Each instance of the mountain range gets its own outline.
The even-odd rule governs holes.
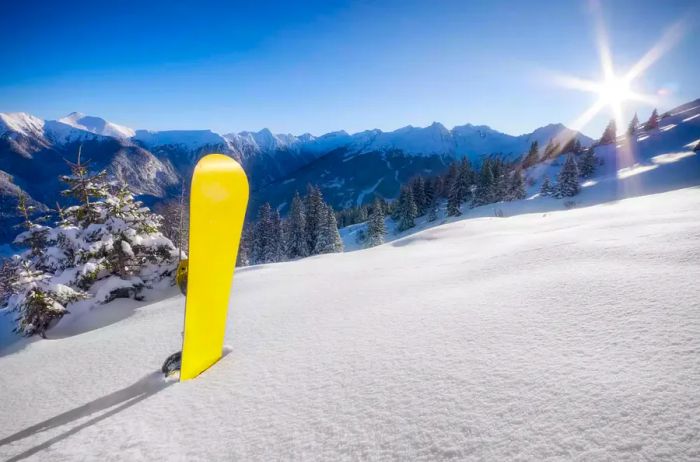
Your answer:
[[[136,130],[96,117],[74,112],[57,120],[46,120],[24,113],[0,113],[0,243],[9,241],[15,234],[17,196],[23,193],[39,211],[54,208],[62,186],[58,178],[68,170],[65,160],[75,160],[79,147],[93,169],[105,169],[117,179],[126,183],[149,204],[177,195],[182,181],[188,178],[197,160],[207,153],[222,152],[238,160],[247,172],[251,186],[251,207],[267,201],[284,212],[288,201],[295,191],[303,191],[308,183],[318,184],[328,201],[337,208],[369,202],[377,194],[390,198],[395,197],[402,182],[417,174],[440,173],[453,159],[467,157],[477,163],[482,156],[498,154],[514,160],[523,155],[534,140],[544,147],[551,139],[576,137],[584,146],[591,144],[591,139],[560,124],[551,124],[520,136],[506,134],[485,126],[467,124],[449,129],[437,122],[425,127],[408,126],[389,132],[374,129],[351,134],[341,130],[317,136],[307,133],[300,135],[274,134],[268,129],[221,134],[208,130],[176,130],[160,131]]]

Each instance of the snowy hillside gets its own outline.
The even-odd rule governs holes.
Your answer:
[[[439,220],[429,223],[425,216],[418,219],[416,227],[402,233],[395,231],[395,223],[387,218],[386,225],[390,232],[387,237],[387,241],[398,239],[430,227],[461,219],[494,216],[499,213],[506,217],[526,213],[538,213],[599,204],[626,198],[651,194],[687,187],[700,186],[700,99],[672,110],[660,120],[658,129],[647,131],[640,129],[635,136],[628,140],[626,136],[620,136],[616,145],[597,146],[594,153],[603,164],[598,167],[593,177],[583,181],[581,193],[569,200],[541,197],[539,193],[544,177],[555,180],[564,161],[563,157],[545,161],[525,170],[524,175],[528,184],[526,200],[491,204],[471,209],[467,204],[462,209],[463,216],[456,218],[447,218],[444,202],[439,212]],[[367,227],[364,222],[340,230],[347,251],[362,249],[364,245],[360,240]]]
[[[695,460],[700,458],[700,445],[693,429],[700,426],[699,382],[700,318],[696,284],[700,276],[700,189],[695,187],[580,209],[502,218],[480,218],[447,224],[377,248],[237,271],[227,333],[228,355],[197,379],[183,384],[163,380],[157,371],[163,358],[179,348],[184,300],[179,294],[153,304],[111,306],[77,322],[63,324],[46,341],[22,342],[0,352],[0,457],[4,460],[358,460],[575,460]]]

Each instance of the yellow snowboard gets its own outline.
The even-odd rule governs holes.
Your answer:
[[[190,221],[188,273],[185,315],[185,322],[180,381],[192,379],[208,368],[221,358],[222,354],[230,292],[249,194],[247,178],[241,166],[230,157],[220,154],[210,154],[201,159],[195,167],[192,180],[190,198]]]

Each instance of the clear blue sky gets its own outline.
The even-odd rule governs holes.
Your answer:
[[[449,127],[470,121],[518,135],[550,122],[570,122],[596,99],[593,95],[557,87],[545,78],[552,70],[596,80],[601,75],[588,1],[355,1],[257,2],[176,2],[90,2],[6,2],[0,17],[0,112],[24,111],[50,120],[76,110],[136,128],[161,129],[209,128],[223,133],[268,127],[275,132],[320,134],[340,128],[352,132],[370,128],[393,129],[409,124],[423,126],[437,120]],[[684,38],[643,76],[638,85],[650,91],[663,86],[672,90],[662,109],[700,96],[700,33],[696,0],[621,0],[602,2],[616,67],[623,71],[650,48],[668,26],[683,17],[690,27]],[[601,114],[584,131],[597,136],[609,115]],[[640,107],[640,117],[646,117],[651,109]]]

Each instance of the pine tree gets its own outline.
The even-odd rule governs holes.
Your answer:
[[[473,172],[470,165],[469,161],[466,157],[462,159],[460,164],[459,169],[457,180],[457,184],[458,190],[457,192],[460,205],[467,200],[470,193],[470,189],[473,182]]]
[[[252,251],[253,233],[252,228],[249,224],[245,224],[243,229],[239,245],[239,249],[237,257],[237,266],[247,266],[252,263],[251,258]]]
[[[506,199],[510,201],[524,199],[526,196],[525,183],[520,169],[513,171],[510,180],[509,187]]]
[[[342,240],[338,230],[334,212],[332,208],[323,204],[320,210],[319,233],[314,251],[314,254],[320,254],[342,252],[343,248]]]
[[[308,185],[307,190],[307,195],[305,199],[306,236],[308,248],[313,251],[316,247],[316,242],[318,239],[320,232],[321,221],[323,220],[324,204],[322,193],[316,186]]]
[[[402,232],[415,226],[415,219],[417,215],[417,209],[410,187],[404,187],[400,193],[398,209],[399,220],[398,227],[399,232]]]
[[[522,162],[523,168],[528,168],[536,164],[539,160],[539,147],[537,141],[533,141],[530,146],[529,150]]]
[[[583,151],[583,148],[581,142],[578,138],[575,138],[574,144],[573,147],[573,152],[577,154]]]
[[[639,124],[639,121],[636,113],[635,113],[628,127],[627,132],[628,137],[629,137],[633,136],[636,132],[638,128]]]
[[[81,147],[79,149],[76,163],[67,162],[70,168],[71,174],[62,176],[61,180],[67,184],[68,188],[61,193],[65,196],[71,197],[78,201],[80,207],[71,207],[71,211],[74,215],[74,220],[82,226],[85,226],[95,222],[98,218],[98,213],[95,207],[94,202],[108,196],[107,172],[103,170],[95,174],[90,174],[89,169],[89,162],[85,163],[81,162]]]
[[[581,157],[579,164],[579,173],[582,178],[588,178],[592,176],[595,170],[597,163],[597,159],[593,148],[590,148],[585,151]]]
[[[15,320],[16,324],[13,331],[24,336],[40,335],[42,338],[46,338],[46,331],[59,320],[68,313],[67,304],[88,297],[85,293],[60,284],[52,284],[50,280],[52,275],[41,270],[33,267],[30,260],[22,259],[17,268],[16,281],[12,289],[13,293],[7,300],[4,307],[18,314]]]
[[[368,223],[367,238],[367,246],[371,247],[383,244],[387,233],[386,228],[383,208],[380,202],[376,200],[372,209],[372,213],[370,215]]]
[[[571,197],[576,195],[580,192],[579,175],[578,167],[574,158],[573,154],[569,154],[563,166],[560,171],[556,191],[558,197]]]
[[[552,139],[550,139],[544,151],[543,158],[546,159],[553,159],[557,157],[561,152],[559,144]]]
[[[492,197],[490,202],[499,202],[507,199],[507,196],[509,188],[509,184],[506,166],[501,159],[495,159],[492,163],[492,170],[494,178],[494,182],[492,190]]]
[[[658,114],[657,109],[654,109],[650,117],[644,125],[644,129],[648,131],[656,129],[659,127],[659,118]]]
[[[435,183],[434,179],[428,178],[425,182],[425,188],[424,186],[425,196],[425,204],[426,210],[428,213],[430,207],[436,199],[436,192]]]
[[[270,233],[271,237],[270,248],[270,254],[273,262],[285,261],[285,251],[284,253],[285,246],[284,237],[282,220],[279,211],[276,209],[272,211],[271,218],[271,226]]]
[[[568,137],[564,140],[566,141],[559,153],[560,154],[571,153],[576,153],[577,151],[577,142],[578,140],[573,136],[569,137],[571,138]]]
[[[604,131],[599,142],[600,145],[610,144],[616,142],[616,125],[614,120],[611,120]]]
[[[29,209],[23,212],[26,219],[25,230],[14,239],[16,244],[28,248],[18,258],[14,266],[15,272],[11,295],[4,298],[4,306],[17,314],[15,330],[24,335],[43,335],[58,320],[67,313],[69,303],[83,299],[90,299],[95,303],[106,303],[117,297],[140,298],[139,292],[153,283],[173,275],[177,264],[177,251],[171,242],[159,232],[160,217],[152,213],[133,197],[124,185],[109,184],[103,174],[91,175],[85,165],[79,162],[71,165],[72,174],[62,177],[70,185],[66,194],[78,200],[78,204],[60,210],[61,220],[53,227],[35,224],[29,220]]]
[[[460,182],[459,177],[454,177],[452,181],[447,201],[447,216],[461,216],[460,204],[461,206],[460,193]]]
[[[540,195],[543,196],[553,196],[555,193],[555,189],[551,183],[548,176],[545,175],[540,189]]]
[[[472,201],[472,207],[483,205],[494,202],[494,195],[495,181],[493,171],[491,167],[491,163],[487,158],[483,163],[480,170],[478,182],[474,197]]]
[[[433,199],[428,206],[428,218],[427,218],[429,222],[433,222],[437,220],[438,216],[438,208],[437,201],[434,197]]]
[[[417,211],[417,216],[422,216],[425,212],[426,206],[425,185],[425,181],[422,176],[417,176],[411,183],[411,190],[413,195],[413,199],[416,205]]]
[[[253,261],[256,263],[270,263],[276,261],[276,247],[273,242],[274,236],[272,209],[269,203],[266,202],[259,208],[254,230],[253,253]]]
[[[306,237],[306,223],[304,205],[301,198],[297,192],[292,200],[290,212],[288,219],[286,242],[286,249],[287,257],[291,259],[303,258],[309,255],[308,241]]]

